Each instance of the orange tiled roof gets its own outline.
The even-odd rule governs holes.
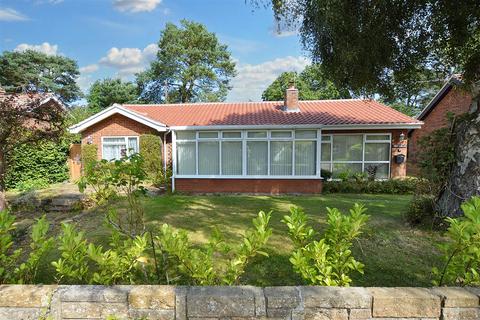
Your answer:
[[[331,100],[299,101],[300,112],[283,112],[283,102],[279,101],[271,102],[206,103],[146,105],[139,105],[125,104],[123,107],[169,126],[202,126],[225,125],[313,125],[343,125],[416,124],[420,122],[374,100],[350,99],[346,100]]]

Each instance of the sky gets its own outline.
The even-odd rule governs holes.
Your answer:
[[[309,62],[301,46],[298,34],[293,31],[277,32],[271,8],[258,8],[251,5],[248,0],[0,0],[0,51],[33,49],[49,54],[64,55],[77,61],[81,72],[78,82],[82,90],[87,94],[89,86],[97,79],[118,77],[127,80],[134,80],[134,74],[145,69],[155,57],[160,33],[167,22],[178,24],[181,19],[188,19],[205,24],[208,30],[215,33],[221,42],[227,45],[236,63],[237,75],[231,82],[233,89],[228,93],[227,101],[253,101],[260,100],[262,91],[283,71],[301,71]]]

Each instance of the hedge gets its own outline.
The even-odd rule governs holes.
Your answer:
[[[47,184],[61,182],[68,180],[69,174],[67,161],[69,150],[69,142],[63,141],[59,143],[49,142],[42,142],[35,144],[27,144],[19,145],[12,150],[7,156],[7,170],[5,178],[6,186],[8,189],[15,188],[26,189],[46,186]]]
[[[163,169],[162,162],[162,147],[160,138],[158,136],[151,134],[145,134],[140,136],[140,153],[144,160],[144,169],[148,175],[150,179],[154,180],[158,178],[158,176],[162,174]]]
[[[97,161],[97,157],[98,149],[97,145],[91,144],[82,144],[81,149],[81,159],[83,168],[86,168],[88,164]]]
[[[419,183],[424,183],[423,180],[414,178],[408,178],[406,179],[395,179],[372,181],[367,180],[363,181],[355,181],[351,180],[345,181],[325,181],[323,187],[323,193],[358,193],[381,194],[412,194],[415,192],[416,188]]]

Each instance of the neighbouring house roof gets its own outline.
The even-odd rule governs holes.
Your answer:
[[[88,119],[71,128],[71,132],[81,132],[86,128],[114,113],[120,113],[130,117],[142,117],[163,126],[161,132],[167,127],[179,130],[193,128],[199,129],[241,127],[297,127],[348,128],[374,128],[378,127],[399,128],[419,128],[422,122],[405,115],[374,100],[351,99],[331,100],[299,101],[299,112],[285,112],[282,101],[271,102],[207,103],[170,104],[150,105],[135,105],[131,104],[115,105]],[[127,110],[131,115],[126,115]]]
[[[458,85],[462,83],[461,76],[462,75],[456,74],[451,76],[443,86],[432,99],[416,118],[419,120],[424,120],[427,116],[437,105],[450,91],[455,85]]]
[[[66,106],[57,98],[53,94],[47,93],[20,93],[16,94],[6,93],[4,89],[0,86],[0,101],[2,101],[13,97],[14,102],[16,107],[22,107],[27,106],[35,101],[39,101],[40,105],[44,105],[48,103],[54,103],[61,107],[62,109],[66,110]]]

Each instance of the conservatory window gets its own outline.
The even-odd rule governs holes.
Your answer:
[[[138,137],[102,137],[102,158],[108,160],[119,160],[124,157],[130,156],[136,153],[138,153],[139,149]]]

